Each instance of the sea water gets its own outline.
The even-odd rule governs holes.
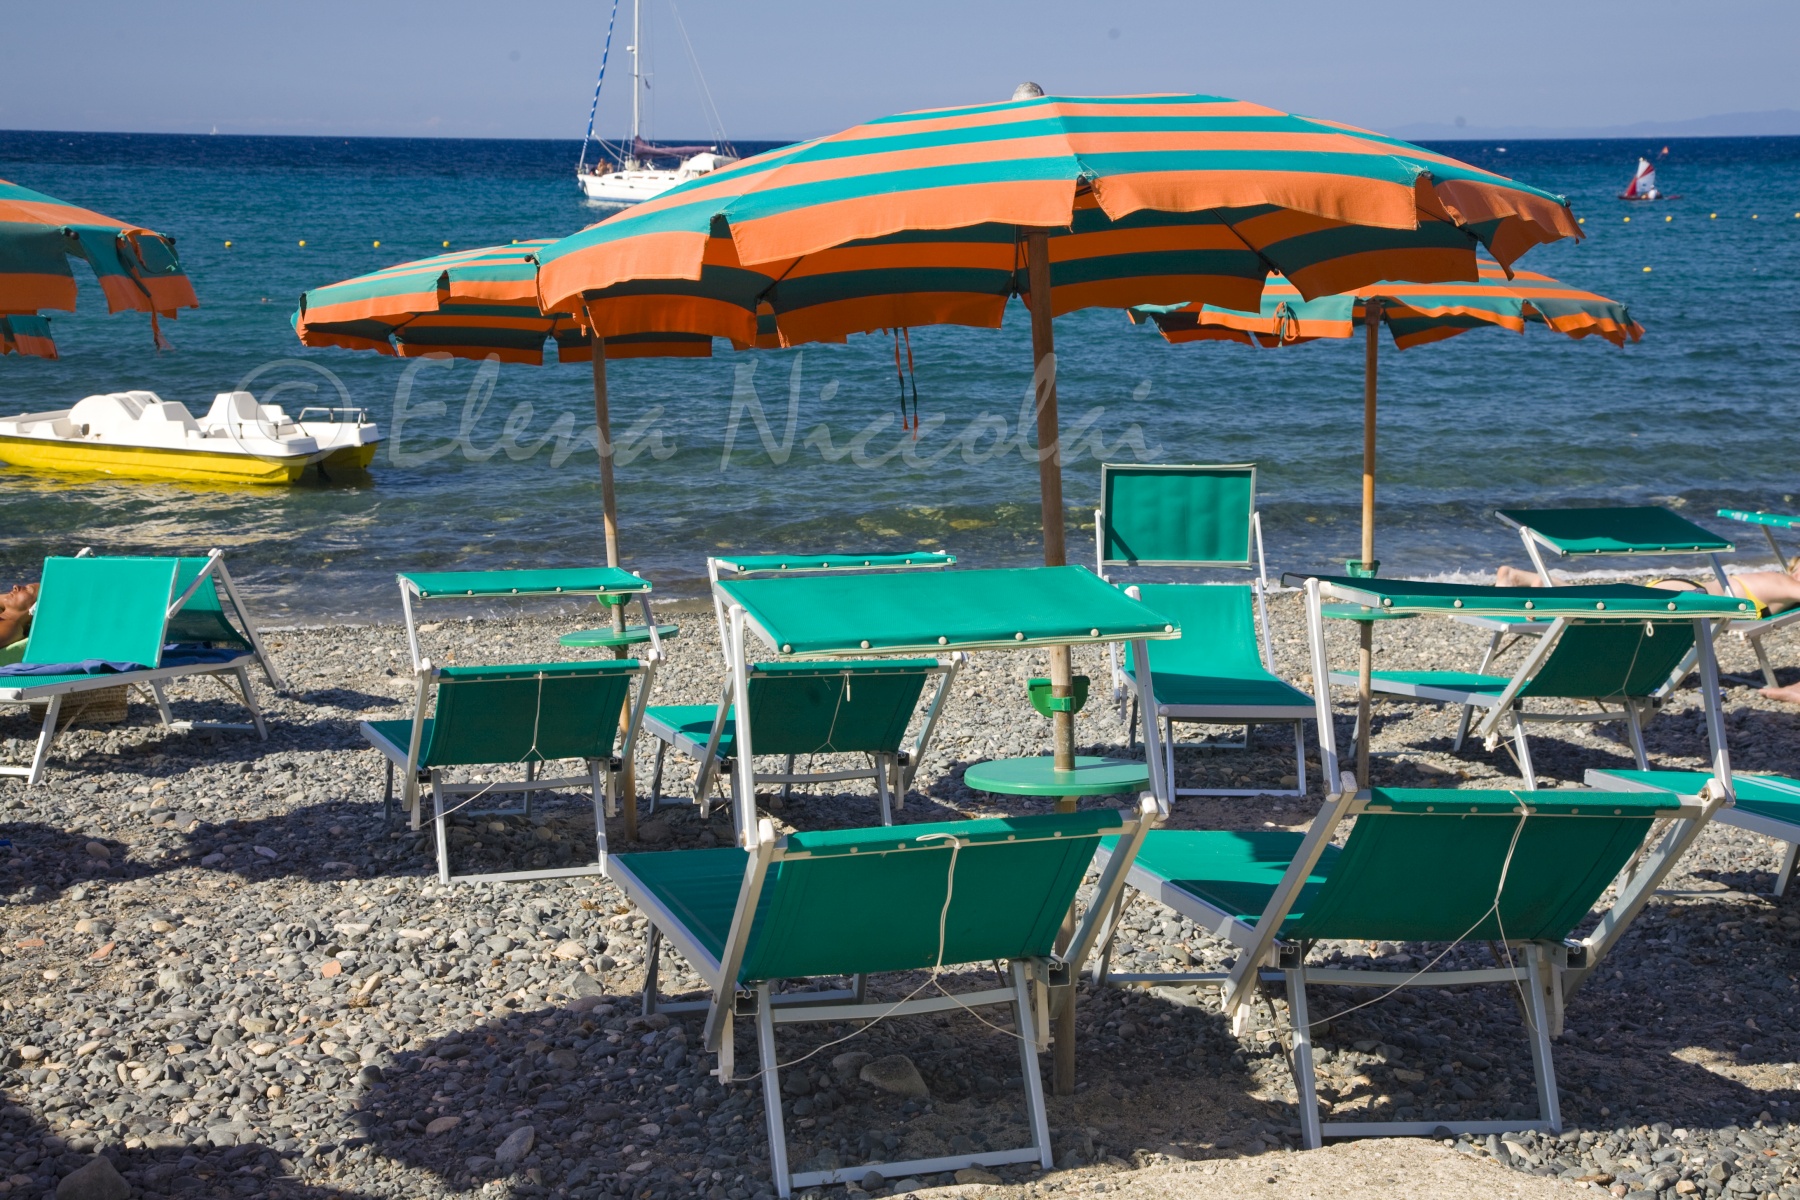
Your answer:
[[[394,618],[396,571],[582,565],[604,561],[589,368],[408,360],[299,345],[290,323],[300,291],[439,251],[569,233],[605,215],[576,194],[573,142],[0,133],[0,177],[174,236],[203,306],[163,325],[174,351],[154,352],[144,314],[111,315],[83,266],[80,311],[52,320],[61,360],[0,359],[0,415],[67,407],[89,393],[144,388],[203,412],[215,393],[243,386],[288,407],[348,403],[367,408],[389,438],[367,476],[252,489],[131,482],[0,468],[0,582],[35,577],[41,557],[88,547],[113,554],[221,550],[267,621]],[[1483,574],[1522,555],[1495,508],[1528,505],[1665,503],[1759,551],[1761,538],[1711,515],[1723,506],[1794,510],[1799,501],[1800,139],[1767,138],[1634,142],[1445,143],[1444,151],[1568,196],[1588,238],[1532,250],[1520,264],[1623,301],[1648,332],[1639,346],[1488,329],[1401,353],[1382,346],[1377,554],[1387,575]],[[609,371],[623,557],[667,594],[698,591],[707,555],[724,551],[945,549],[970,566],[1041,562],[1028,320],[1015,301],[1001,330],[924,328],[910,334],[920,430],[903,430],[894,343],[881,335],[792,351],[735,353],[722,341],[713,359],[614,361]],[[1070,561],[1089,562],[1101,462],[1254,463],[1271,570],[1333,570],[1358,551],[1364,345],[1360,339],[1270,350],[1212,342],[1172,347],[1115,311],[1093,309],[1056,320]],[[1615,200],[1641,153],[1656,159],[1670,202],[1631,205]]]

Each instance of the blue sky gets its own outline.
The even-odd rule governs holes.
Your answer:
[[[1800,38],[1800,5],[1788,0],[1637,0],[1627,5],[1538,0],[1474,6],[1381,5],[1303,0],[1229,5],[1196,0],[1097,3],[1068,0],[926,0],[876,5],[847,0],[676,0],[728,134],[746,140],[818,135],[888,112],[1005,97],[1019,79],[1034,78],[1055,94],[1204,90],[1379,128],[1465,118],[1470,126],[1590,126],[1800,107],[1800,77],[1791,59]],[[308,3],[4,0],[0,5],[0,128],[295,134],[580,137],[611,0],[551,0],[503,5],[462,0],[312,0]],[[710,126],[668,0],[644,0],[650,56],[650,132],[663,138],[706,133]],[[602,128],[616,135],[627,119],[622,27],[602,108]]]

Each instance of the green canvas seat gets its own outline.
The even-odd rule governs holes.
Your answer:
[[[750,846],[613,855],[609,875],[648,919],[644,1011],[706,1011],[704,1049],[718,1055],[721,1083],[735,1078],[734,1017],[753,1014],[761,1079],[775,1185],[784,1198],[799,1189],[858,1181],[873,1170],[887,1178],[1024,1162],[1051,1166],[1049,1134],[1037,1059],[1047,1034],[1045,1017],[1067,999],[1071,981],[1095,942],[1098,918],[1116,899],[1134,850],[1155,819],[1156,801],[1146,797],[1135,814],[1110,810],[777,835],[769,821],[761,821]],[[796,1023],[846,1024],[984,1006],[1006,1006],[1018,1044],[1029,1134],[1026,1145],[897,1162],[873,1161],[795,1173],[789,1166],[776,1027]],[[658,995],[658,959],[665,939],[705,981],[707,999],[666,1004]],[[1057,937],[1103,837],[1113,838],[1113,858],[1065,952],[1055,951]],[[891,982],[902,1001],[871,1000],[869,980],[919,972],[957,974],[926,987],[910,976]],[[999,963],[1007,964],[1004,986],[968,989],[968,975],[984,976]],[[819,982],[839,979],[848,986],[821,991]]]
[[[1329,1136],[1497,1132],[1522,1128],[1520,1120],[1462,1119],[1439,1110],[1425,1120],[1320,1123],[1312,1070],[1307,986],[1436,987],[1500,984],[1524,988],[1529,1004],[1528,1025],[1540,1116],[1523,1127],[1558,1130],[1560,1118],[1550,1043],[1562,1024],[1564,998],[1598,963],[1722,800],[1687,799],[1661,791],[1380,789],[1332,797],[1305,834],[1276,831],[1154,831],[1147,836],[1128,875],[1128,885],[1243,949],[1230,973],[1114,973],[1104,942],[1096,978],[1119,983],[1216,983],[1225,990],[1228,1010],[1239,1015],[1270,966],[1286,983],[1301,1125],[1308,1148]],[[1501,943],[1508,951],[1491,970],[1356,970],[1306,965],[1307,949],[1319,941],[1426,943]],[[1642,851],[1658,817],[1672,820],[1669,831],[1625,883],[1597,929],[1583,939],[1571,935]],[[1331,844],[1342,823],[1354,821],[1341,848]]]
[[[1512,675],[1447,671],[1374,671],[1372,677],[1373,694],[1464,707],[1453,750],[1461,750],[1477,709],[1483,714],[1473,730],[1492,749],[1508,737],[1527,787],[1537,786],[1526,726],[1536,723],[1624,724],[1639,768],[1649,767],[1643,739],[1643,724],[1678,669],[1685,669],[1696,643],[1692,621],[1670,617],[1628,623],[1564,618],[1549,621],[1539,639]],[[1356,687],[1356,675],[1347,672],[1332,674],[1332,684]]]
[[[1777,897],[1785,895],[1796,874],[1800,850],[1800,782],[1777,774],[1733,774],[1734,804],[1719,811],[1716,821],[1776,839],[1783,846],[1772,892]],[[1641,790],[1665,791],[1696,796],[1712,776],[1694,771],[1641,771],[1592,769],[1586,772],[1585,783],[1591,787],[1624,791]]]
[[[421,782],[428,784],[432,795],[440,881],[499,881],[604,874],[606,857],[605,818],[615,805],[616,783],[631,755],[635,732],[641,722],[650,666],[635,659],[592,662],[427,667],[420,673],[412,719],[362,722],[361,735],[386,759],[390,802],[395,770],[402,772],[405,808],[418,813]],[[522,795],[527,816],[534,792],[576,786],[591,791],[597,834],[596,861],[582,866],[458,875],[452,873],[446,817],[480,797]],[[467,781],[450,779],[453,767],[523,767],[523,780]],[[579,761],[583,772],[548,778],[538,774],[544,764]],[[621,716],[635,681],[639,685],[629,721],[621,732]],[[516,811],[488,808],[481,813]]]
[[[30,767],[0,767],[0,775],[24,776],[28,787],[41,781],[65,697],[117,686],[143,686],[154,698],[163,726],[174,730],[211,729],[253,731],[266,740],[266,727],[249,680],[248,667],[258,665],[273,688],[284,686],[264,648],[218,552],[201,557],[78,556],[46,558],[30,633],[15,662],[44,669],[97,661],[123,669],[0,676],[0,703],[46,703],[46,713]],[[165,690],[170,680],[201,675],[235,678],[238,693],[252,718],[249,724],[177,720]]]
[[[1134,709],[1140,705],[1168,731],[1162,740],[1167,774],[1174,779],[1175,723],[1244,725],[1246,748],[1252,727],[1259,724],[1290,724],[1295,740],[1295,788],[1269,793],[1264,789],[1176,788],[1174,795],[1304,794],[1307,788],[1303,725],[1313,718],[1313,699],[1273,673],[1264,594],[1267,585],[1259,516],[1255,508],[1255,466],[1246,464],[1214,466],[1102,464],[1101,506],[1096,512],[1097,561],[1102,576],[1124,587],[1124,571],[1153,568],[1215,568],[1254,572],[1253,584],[1143,583],[1129,585],[1146,604],[1178,621],[1184,635],[1153,648],[1153,695],[1146,704],[1132,653],[1111,656],[1114,696],[1128,725],[1135,728]]]
[[[752,664],[747,675],[752,740],[758,754],[784,757],[785,770],[756,772],[756,783],[781,783],[785,797],[792,785],[868,779],[876,785],[883,824],[891,824],[893,807],[903,807],[906,782],[922,753],[955,661],[934,659],[878,660]],[[710,812],[712,783],[723,774],[735,790],[735,708],[725,695],[717,705],[651,706],[645,713],[645,729],[658,743],[650,791],[653,806],[659,797],[666,755],[671,747],[699,763],[694,793],[704,815]],[[901,747],[926,685],[936,678],[931,712],[909,752]],[[795,771],[799,757],[866,756],[867,765]]]

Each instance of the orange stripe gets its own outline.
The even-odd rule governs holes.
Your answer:
[[[1389,250],[1342,256],[1293,273],[1292,281],[1308,300],[1355,290],[1387,273],[1404,274],[1407,278],[1429,281],[1466,281],[1473,272],[1473,253],[1468,250],[1449,248],[1425,248],[1406,252]],[[1403,266],[1403,271],[1393,271],[1396,264]]]
[[[299,331],[299,338],[303,345],[318,347],[336,347],[354,350],[373,350],[392,357],[396,352],[392,344],[386,339],[377,339],[302,327]]]
[[[618,283],[636,279],[664,279],[699,280],[709,240],[708,234],[702,231],[673,231],[640,235],[619,241],[587,247],[540,266],[537,279],[541,311],[573,311],[580,306],[584,292],[601,290]],[[639,332],[621,329],[614,332]]]
[[[805,256],[796,266],[780,275],[781,279],[788,280],[859,271],[887,269],[964,268],[1010,271],[1014,268],[1015,248],[1013,242],[991,243],[946,241],[941,243],[914,242],[836,247]]]
[[[314,323],[338,323],[362,319],[384,320],[394,323],[418,313],[437,311],[439,293],[434,289],[429,292],[375,297],[319,306],[308,306],[301,321],[302,327]]]
[[[15,274],[0,274],[0,311],[32,312],[47,308],[73,312],[76,308],[78,285],[72,276],[58,274],[19,273]]]
[[[782,345],[791,346],[812,342],[842,341],[847,335],[894,328],[907,328],[937,324],[950,324],[984,328],[1000,328],[1007,298],[957,293],[911,293],[857,298],[813,306],[783,314],[778,319]],[[733,341],[751,344],[752,338],[740,338]]]
[[[849,241],[914,230],[930,231],[954,229],[990,222],[1037,227],[1065,227],[1069,224],[1075,183],[1068,180],[1014,181],[943,187],[865,197],[814,206],[733,225],[732,234],[744,264],[758,264],[815,253]]]
[[[756,337],[756,323],[754,315],[733,304],[704,297],[669,295],[607,297],[585,302],[588,328],[597,330],[603,338],[648,332],[696,333],[748,342]]]
[[[712,356],[711,343],[675,342],[663,342],[645,343],[640,342],[611,345],[607,347],[607,359],[627,359],[659,357],[704,358]],[[565,361],[578,361],[560,350],[559,357]],[[591,361],[591,345],[586,357],[579,361]]]
[[[1175,225],[1147,228],[1117,228],[1077,234],[1059,234],[1048,239],[1051,263],[1065,262],[1127,254],[1184,251],[1244,250],[1244,241],[1230,228],[1223,225]]]
[[[1097,179],[1092,184],[1101,207],[1114,221],[1144,209],[1175,212],[1191,212],[1214,208],[1240,208],[1272,204],[1342,222],[1395,229],[1417,229],[1418,215],[1413,189],[1370,179],[1316,173],[1251,170],[1230,172],[1150,172]]]

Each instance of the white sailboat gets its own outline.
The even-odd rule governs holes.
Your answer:
[[[737,160],[722,136],[717,144],[706,146],[657,146],[641,137],[643,80],[641,68],[642,25],[640,0],[633,0],[633,41],[627,48],[632,57],[632,114],[630,142],[616,165],[602,157],[590,167],[586,160],[587,146],[593,139],[593,124],[610,48],[612,23],[610,19],[606,47],[577,171],[577,181],[583,195],[594,202],[627,206],[644,201]],[[657,167],[652,158],[677,158],[678,166]],[[616,18],[618,4],[615,0],[612,14]]]

